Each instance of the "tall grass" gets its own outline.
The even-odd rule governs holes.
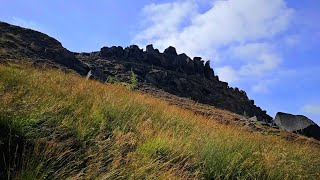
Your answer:
[[[42,178],[59,179],[145,179],[153,178],[162,179],[298,179],[320,179],[320,156],[319,147],[309,144],[304,144],[287,141],[279,137],[246,132],[237,127],[218,124],[215,120],[195,115],[191,112],[175,106],[171,106],[161,100],[128,89],[122,86],[114,84],[104,84],[83,78],[71,73],[67,74],[53,69],[38,69],[25,65],[0,65],[0,120],[2,124],[6,124],[27,138],[31,144],[25,151],[25,155],[21,157],[22,165],[13,171],[16,179],[38,179]]]

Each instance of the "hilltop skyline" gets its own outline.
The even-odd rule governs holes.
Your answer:
[[[76,4],[62,1],[49,2],[27,1],[16,1],[4,2],[4,6],[0,7],[0,20],[43,32],[59,40],[67,49],[78,52],[87,51],[85,52],[95,51],[104,46],[139,44],[141,48],[148,44],[152,44],[161,51],[171,45],[177,48],[178,53],[185,53],[192,57],[201,56],[207,60],[211,60],[211,65],[220,79],[228,82],[232,86],[245,90],[250,98],[255,100],[256,104],[262,107],[273,117],[277,111],[282,111],[297,114],[304,114],[320,124],[320,98],[318,93],[320,65],[319,59],[320,35],[320,27],[316,20],[320,18],[320,3],[313,1],[291,1],[273,0],[268,2],[247,0],[237,1],[209,1],[205,0],[197,1],[192,0],[182,1],[152,1],[126,2],[121,0],[116,2],[108,1],[99,4],[90,2],[80,1]]]

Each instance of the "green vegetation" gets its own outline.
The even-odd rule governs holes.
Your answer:
[[[47,70],[33,68],[26,65],[0,65],[0,130],[9,129],[12,136],[2,136],[0,132],[1,144],[9,143],[13,150],[0,152],[5,153],[6,160],[0,159],[8,167],[6,171],[13,179],[44,179],[48,178],[63,179],[183,179],[191,178],[203,179],[320,179],[320,155],[319,146],[287,141],[280,137],[263,135],[258,133],[250,133],[235,127],[218,124],[214,120],[196,115],[189,111],[170,105],[163,101],[128,89],[118,84],[105,84],[90,80],[88,81],[81,77],[72,73],[66,74],[60,71],[51,69]],[[23,146],[12,139],[16,135],[23,136],[26,140]],[[136,82],[132,76],[132,84]]]
[[[138,81],[137,76],[133,71],[131,68],[130,80],[130,84],[132,88],[133,89],[137,88],[138,84]]]
[[[138,86],[138,78],[136,74],[131,70],[130,73],[129,79],[129,83],[120,81],[117,77],[113,76],[110,75],[105,82],[106,83],[114,84],[119,85],[121,85],[127,87],[127,89],[132,90],[136,89]]]

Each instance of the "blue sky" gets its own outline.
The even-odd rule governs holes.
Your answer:
[[[103,46],[139,44],[141,46],[152,43],[157,48],[162,50],[171,45],[175,46],[179,53],[185,52],[190,56],[202,56],[207,60],[211,60],[211,65],[222,80],[229,82],[230,86],[236,86],[245,90],[250,98],[255,100],[256,104],[267,110],[272,117],[279,111],[297,114],[303,114],[320,124],[320,58],[320,1],[316,0],[198,0],[153,0],[127,1],[123,0],[87,1],[83,0],[75,1],[63,1],[17,0],[7,1],[3,0],[0,10],[0,20],[41,31],[54,37],[70,50],[79,52],[99,50]]]

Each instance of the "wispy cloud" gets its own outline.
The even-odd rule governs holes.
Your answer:
[[[223,80],[227,82],[234,82],[238,81],[239,77],[237,71],[235,70],[230,66],[225,66],[217,68],[216,67],[216,72],[221,76],[219,77],[223,77]]]
[[[305,113],[313,115],[319,115],[320,117],[320,103],[319,105],[313,104],[308,104],[310,105],[306,105],[302,108]]]

